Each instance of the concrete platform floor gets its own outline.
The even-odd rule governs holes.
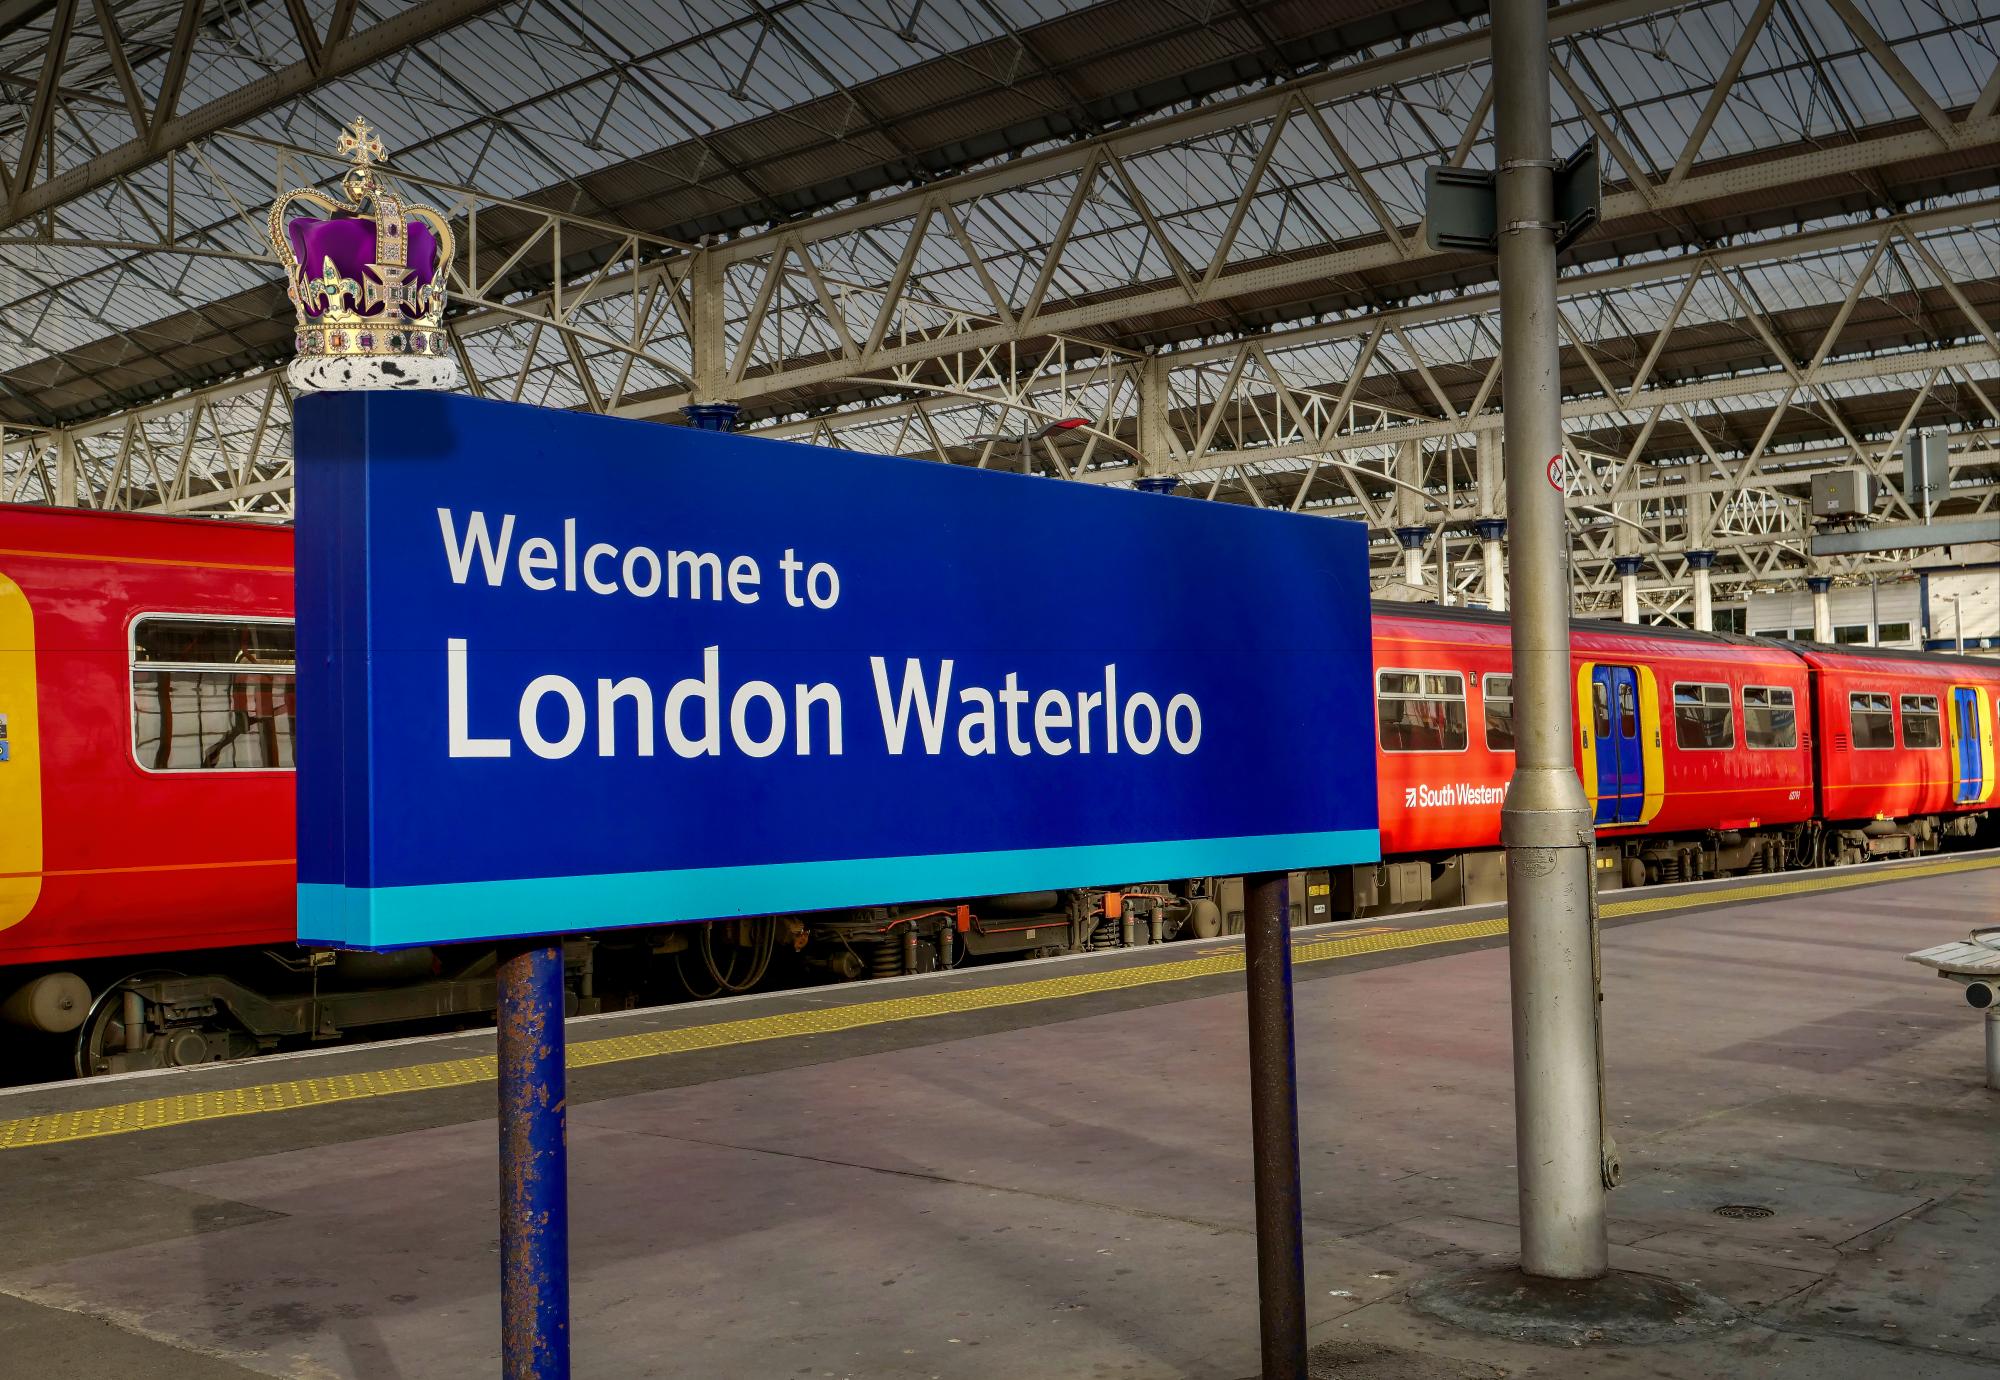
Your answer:
[[[1629,1180],[1612,1198],[1614,1264],[1698,1284],[1738,1310],[1722,1335],[1668,1346],[1549,1348],[1456,1333],[1411,1313],[1401,1296],[1427,1274],[1508,1260],[1515,1246],[1506,951],[1490,936],[1301,966],[1297,994],[1311,1320],[1319,1374],[1353,1380],[1567,1377],[2000,1377],[2000,1096],[1980,1087],[1980,1023],[1952,988],[1902,958],[2000,914],[2000,858],[1907,880],[1774,898],[1627,915],[1604,934],[1610,1102]],[[571,1076],[576,1374],[586,1377],[1146,1380],[1255,1374],[1256,1311],[1241,976],[1226,974],[579,1069]],[[0,1376],[487,1378],[498,1371],[493,1085],[475,1084],[0,1153]],[[432,1061],[491,1047],[465,1038],[0,1098],[0,1117],[198,1089]],[[880,1001],[883,985],[572,1025],[572,1041],[821,1002]],[[1044,965],[940,979],[939,991],[1071,971]],[[1716,1215],[1729,1204],[1771,1210],[1761,1219]]]

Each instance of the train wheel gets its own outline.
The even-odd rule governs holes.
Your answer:
[[[85,1078],[113,1071],[116,1056],[128,1053],[144,1055],[150,1051],[148,1042],[133,1050],[127,1043],[125,997],[127,984],[162,978],[180,977],[185,975],[164,969],[132,973],[110,985],[98,996],[77,1032],[73,1063],[76,1077]],[[150,1067],[165,1064],[163,1051],[149,1063],[143,1059],[129,1066]]]

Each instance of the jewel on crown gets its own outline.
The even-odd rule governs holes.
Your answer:
[[[292,190],[273,203],[269,219],[270,242],[287,271],[288,293],[296,311],[296,358],[290,370],[294,383],[305,388],[378,387],[451,387],[458,381],[443,322],[446,272],[454,256],[454,238],[446,218],[431,207],[409,204],[379,180],[377,168],[388,161],[384,146],[365,121],[358,118],[340,134],[336,151],[354,162],[341,179],[341,200],[308,187]]]

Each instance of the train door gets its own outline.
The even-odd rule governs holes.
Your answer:
[[[1640,735],[1639,690],[1637,671],[1631,666],[1600,665],[1593,668],[1591,686],[1591,727],[1594,738],[1597,781],[1595,822],[1599,824],[1631,824],[1640,822],[1646,795],[1645,764]]]
[[[1975,687],[1953,687],[1954,711],[1952,719],[1956,731],[1955,752],[1957,784],[1956,801],[1962,803],[1979,801],[1985,797],[1985,768],[1981,724],[1981,698]]]

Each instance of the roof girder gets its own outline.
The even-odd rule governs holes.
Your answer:
[[[152,111],[130,110],[134,125],[131,140],[41,181],[19,176],[0,208],[0,230],[8,229],[144,167],[166,153],[264,113],[499,6],[504,0],[421,0],[387,19],[358,32],[339,33],[341,12],[351,14],[351,6],[338,6],[335,29],[318,36],[300,7],[294,7],[295,22],[304,22],[299,38],[309,56],[185,114],[177,113],[181,83],[193,58],[193,43],[204,0],[185,0],[159,96]],[[50,96],[68,40],[67,31],[50,49],[50,90],[37,94]],[[116,14],[108,4],[96,7],[102,23],[115,32]],[[33,172],[33,144],[22,173]],[[79,0],[58,0],[58,5],[73,11]]]

